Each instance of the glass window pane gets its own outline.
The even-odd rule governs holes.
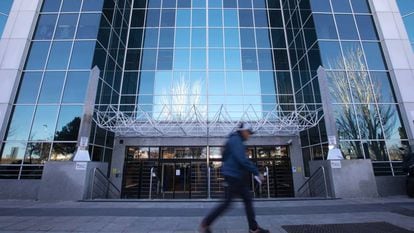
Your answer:
[[[81,106],[62,106],[60,111],[55,134],[54,140],[57,141],[77,141],[81,119],[81,118],[83,114],[83,107]]]
[[[191,54],[191,68],[194,69],[205,69],[206,67],[206,50],[204,49],[192,49]]]
[[[290,74],[287,72],[277,72],[276,74],[277,82],[278,94],[293,94],[293,92],[291,80]]]
[[[208,91],[209,95],[224,95],[225,91],[225,80],[224,73],[222,72],[211,72],[209,77],[208,84]]]
[[[237,10],[233,9],[231,10],[224,10],[224,26],[227,27],[238,27],[238,19]]]
[[[390,78],[387,72],[372,72],[370,73],[371,77],[372,83],[376,97],[378,103],[395,103],[396,101],[394,95],[392,86]]]
[[[75,31],[78,18],[79,14],[61,14],[58,21],[55,34],[55,39],[72,39],[74,36]]]
[[[164,0],[162,6],[164,8],[175,8],[176,6],[176,4],[177,0]]]
[[[160,8],[161,6],[161,0],[148,0],[148,8]]]
[[[173,50],[171,49],[160,49],[158,55],[158,60],[157,69],[160,70],[172,70],[173,58]]]
[[[357,118],[353,108],[352,105],[346,104],[335,104],[334,106],[333,104],[334,112],[334,116],[336,121],[336,125],[338,132],[339,139],[352,139],[354,140],[360,138],[359,135],[358,129]]]
[[[226,8],[237,8],[237,0],[227,0],[223,1],[223,7]]]
[[[33,115],[34,110],[34,106],[15,106],[14,110],[13,111],[11,121],[8,129],[7,136],[7,140],[28,140],[29,133]]]
[[[323,66],[328,69],[343,69],[344,67],[343,61],[341,53],[341,50],[338,42],[324,41],[320,41],[319,44],[322,60]]]
[[[71,59],[70,68],[71,69],[89,69],[91,68],[92,60],[94,53],[95,45],[95,41],[76,41],[74,45]]]
[[[267,11],[265,10],[256,10],[254,11],[255,27],[268,27],[268,20]]]
[[[44,0],[42,10],[42,12],[57,12],[59,11],[62,0]]]
[[[192,12],[192,26],[195,27],[202,27],[206,26],[206,11],[201,9],[193,9]]]
[[[88,83],[89,76],[89,72],[68,72],[65,84],[65,85],[62,103],[84,103],[85,99],[85,95]]]
[[[383,132],[385,136],[386,139],[407,139],[407,136],[404,130],[404,129],[400,115],[398,105],[384,104],[380,104],[379,103],[378,108],[381,118],[383,126]]]
[[[82,0],[63,0],[63,3],[61,11],[64,12],[76,12],[80,11],[81,4]]]
[[[143,30],[141,29],[130,29],[130,32],[128,44],[128,48],[141,48],[142,46],[143,34]]]
[[[72,42],[65,42],[57,41],[59,42],[54,42],[52,46],[52,49],[50,50],[49,61],[47,64],[47,68],[52,70],[55,69],[66,69],[67,65],[68,65],[69,55],[72,44]]]
[[[16,103],[36,103],[40,82],[42,77],[42,73],[40,72],[25,72],[22,76],[22,80],[20,86]]]
[[[285,50],[274,50],[274,55],[276,70],[289,70],[289,64],[288,60],[287,51]]]
[[[273,64],[272,53],[270,49],[260,49],[259,48],[258,53],[259,69],[262,70],[272,70],[273,68]]]
[[[252,4],[251,0],[238,0],[238,4],[239,8],[252,8]]]
[[[206,1],[208,0],[193,0],[193,8],[205,8],[206,6]]]
[[[256,70],[257,68],[257,63],[256,50],[254,49],[242,49],[242,60],[243,70]]]
[[[53,145],[52,152],[50,156],[50,160],[55,161],[68,161],[72,159],[76,150],[76,143],[54,143]]]
[[[357,104],[359,105],[355,105],[357,115],[358,123],[361,134],[361,138],[366,139],[383,139],[384,137],[382,127],[380,122],[379,121],[380,117],[377,106],[374,104]]]
[[[210,28],[209,31],[209,47],[223,47],[223,32],[221,28]]]
[[[82,10],[85,11],[101,11],[103,6],[104,0],[84,0],[83,3]]]
[[[154,29],[149,28],[145,29],[144,42],[144,47],[147,48],[153,48],[157,47],[158,43],[158,29]]]
[[[335,26],[332,15],[330,14],[313,14],[317,35],[318,35],[318,39],[337,39],[337,35]]]
[[[367,0],[351,0],[353,11],[356,13],[370,13],[369,5],[368,4]],[[409,1],[411,0],[407,0]]]
[[[166,9],[162,10],[161,27],[173,27],[175,22],[175,10],[171,9],[165,10]]]
[[[253,15],[252,10],[239,10],[239,21],[240,27],[252,27],[254,26],[253,21]]]
[[[127,56],[125,62],[125,70],[137,70],[139,69],[140,51],[139,49],[128,49],[127,54]]]
[[[335,15],[336,20],[338,28],[338,32],[341,39],[346,39],[357,40],[358,38],[357,30],[356,29],[354,20],[352,15]]]
[[[49,141],[53,140],[54,136],[56,121],[58,106],[38,106],[36,110],[35,116],[32,128],[30,135],[29,140],[42,140]]]
[[[274,73],[272,72],[260,72],[260,78],[261,94],[268,94],[273,95],[276,93],[275,88],[275,84]]]
[[[350,103],[352,102],[348,80],[345,72],[327,72],[327,77],[329,93],[329,97],[332,102],[337,103]]]
[[[160,14],[160,10],[158,9],[149,9],[147,10],[146,23],[146,27],[158,27],[159,25]]]
[[[372,16],[364,15],[356,15],[356,21],[358,26],[361,39],[362,40],[378,40],[377,34],[376,31],[373,20],[372,21]]]
[[[160,30],[159,43],[159,47],[165,47],[172,48],[174,45],[174,39],[173,41],[174,35],[174,29],[172,28],[161,28]]]
[[[363,46],[368,65],[368,68],[372,70],[386,70],[386,68],[380,45],[381,44],[377,43],[363,42]]]
[[[217,9],[212,9],[208,11],[209,17],[209,27],[221,27],[223,26],[222,21],[222,11]]]
[[[254,29],[249,29],[241,28],[240,31],[241,47],[244,48],[251,48],[256,47],[255,42],[255,38]]]
[[[79,26],[78,26],[76,38],[81,39],[96,39],[97,37],[101,16],[100,14],[82,14],[80,18]]]
[[[224,53],[223,49],[209,49],[209,69],[224,69]]]
[[[155,70],[156,60],[157,50],[153,49],[145,49],[143,50],[142,65],[142,69],[145,70]]]
[[[242,75],[240,72],[226,72],[227,76],[226,77],[226,94],[229,95],[241,95],[243,94],[243,90]]]
[[[122,94],[136,94],[137,89],[138,73],[136,72],[125,72],[122,82]]]
[[[40,40],[47,39],[51,39],[53,35],[54,30],[57,18],[57,15],[55,14],[48,14],[44,15],[40,15],[39,20],[37,25],[36,30],[34,37],[34,39],[38,39]]]
[[[204,28],[196,28],[192,29],[192,47],[206,47],[206,29]]]
[[[225,50],[226,54],[225,53],[226,61],[226,69],[230,69],[239,70],[241,69],[241,60],[240,49],[227,49]]]
[[[188,28],[178,28],[177,27],[175,37],[176,35],[175,42],[175,46],[178,47],[190,47],[190,29]]]
[[[273,47],[274,48],[286,48],[285,38],[284,31],[283,29],[272,29],[271,32]],[[265,30],[267,31],[266,28]],[[261,35],[260,37],[262,37]]]
[[[258,72],[244,72],[243,75],[244,95],[258,95],[261,93],[260,84],[260,77]],[[251,97],[246,97],[249,98]]]
[[[229,48],[231,47],[235,48],[239,47],[239,30],[237,29],[225,29],[224,34],[225,32],[225,46]]]
[[[176,22],[176,26],[179,27],[189,27],[191,22],[191,11],[188,9],[182,10],[184,9],[180,9],[178,10],[177,11]]]
[[[363,50],[361,46],[360,42],[351,42],[347,41],[342,43],[343,54],[344,56],[346,67],[347,70],[366,71],[367,67],[365,63],[365,59],[363,54]]]
[[[267,29],[256,29],[256,35],[257,47],[260,48],[270,48],[270,41],[269,30]]]
[[[331,0],[332,6],[334,12],[351,12],[351,10],[350,5],[348,0]]]
[[[266,8],[266,5],[265,0],[254,0],[253,3],[253,8]]]
[[[178,0],[177,5],[178,8],[191,8],[191,0]]]
[[[51,147],[51,143],[46,143],[40,142],[38,143],[28,143],[25,155],[24,163],[27,164],[44,164],[49,158],[50,151]]]
[[[190,53],[189,49],[175,49],[174,52],[175,52],[174,59],[174,70],[181,69],[189,69],[190,57]]]
[[[331,8],[329,0],[310,0],[311,6],[313,12],[331,12]]]
[[[39,103],[56,103],[60,102],[60,99],[64,81],[65,77],[65,72],[45,72],[45,74],[42,83],[42,87],[40,93],[39,99]]]
[[[47,55],[49,50],[50,42],[45,42],[41,41],[39,42],[36,41],[32,42],[31,48],[29,53],[25,69],[30,70],[43,70],[46,62]]]
[[[154,91],[154,83],[155,73],[153,72],[141,72],[141,75],[139,81],[140,82],[139,89],[139,94],[142,95],[152,95]]]
[[[283,27],[282,15],[280,10],[269,10],[270,23],[271,27]]]
[[[24,158],[24,156],[26,148],[26,143],[16,142],[7,142],[9,143],[5,143],[3,147],[1,156],[0,161],[1,164],[21,164]],[[17,176],[18,175],[16,171],[16,178]]]

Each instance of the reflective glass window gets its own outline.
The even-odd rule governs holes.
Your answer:
[[[411,15],[406,16],[403,18],[404,22],[408,35],[408,36],[412,43],[414,40],[414,26],[413,28],[414,22],[414,14],[409,14]]]
[[[267,94],[274,95],[275,93],[275,84],[274,73],[272,72],[260,72],[260,80],[261,94]]]
[[[38,40],[47,39],[51,39],[53,35],[54,30],[57,18],[57,15],[55,14],[43,14],[45,15],[40,15],[38,23],[36,29],[34,37],[34,39],[40,39]]]
[[[348,41],[346,42],[342,42],[342,46],[346,67],[349,70],[362,70],[366,71],[367,67],[365,63],[365,59],[363,54],[363,50],[359,41],[351,41],[353,42]]]
[[[240,70],[241,68],[241,60],[240,49],[226,49],[225,51],[226,63],[226,67],[227,69],[231,69]]]
[[[97,38],[97,36],[99,28],[101,16],[100,14],[82,14],[80,18],[79,25],[78,24],[77,34],[76,38],[81,39],[93,39]]]
[[[101,11],[103,6],[104,0],[85,0],[83,1],[82,10],[85,11]]]
[[[246,95],[258,95],[261,93],[260,86],[260,77],[258,72],[245,72],[243,73],[243,77],[244,93]],[[251,97],[247,97],[247,99],[254,99]]]
[[[368,65],[368,68],[372,70],[386,70],[386,68],[380,45],[379,43],[363,42],[363,46]]]
[[[157,69],[160,70],[172,70],[173,58],[173,50],[171,49],[160,49],[158,52],[158,60]]]
[[[70,69],[89,69],[91,68],[92,60],[94,53],[95,46],[96,42],[94,41],[76,41],[73,48],[72,57],[71,55]]]
[[[80,7],[81,7],[82,0],[63,0],[63,3],[61,11],[64,12],[76,12],[80,11]]]
[[[51,147],[51,143],[39,142],[35,143],[28,143],[27,146],[25,156],[24,163],[31,164],[42,164],[46,162],[49,158],[50,151]],[[27,175],[31,175],[29,171]],[[24,173],[23,171],[22,176]]]
[[[231,28],[233,29],[227,28],[229,29],[225,29],[224,34],[225,32],[225,46],[228,47],[239,47],[239,31],[240,30]]]
[[[85,96],[89,78],[89,72],[68,72],[67,75],[63,96],[62,102],[65,103],[84,103],[85,99]]]
[[[268,22],[267,11],[265,10],[256,10],[255,9],[254,14],[255,27],[268,27]]]
[[[372,83],[374,90],[376,98],[377,103],[395,103],[396,101],[394,95],[390,78],[387,72],[370,72]]]
[[[192,47],[206,47],[206,29],[204,28],[194,28],[192,31],[192,43],[191,41]]]
[[[237,8],[237,0],[225,0],[227,1],[223,1],[223,7],[226,8]]]
[[[358,119],[357,121],[358,123],[361,134],[361,138],[364,139],[383,139],[384,137],[383,133],[382,126],[379,121],[380,117],[377,106],[374,104],[356,104],[358,105],[354,105]],[[353,123],[355,122],[351,122],[349,123]]]
[[[176,4],[177,0],[164,0],[162,3],[162,8],[175,8],[176,6]]]
[[[142,44],[143,33],[143,29],[130,29],[130,32],[128,44],[128,48],[141,48]]]
[[[206,67],[206,50],[204,49],[192,49],[191,52],[191,68],[194,69],[205,69]]]
[[[271,35],[273,46],[273,48],[284,48],[286,47],[284,31],[283,29],[272,29],[271,31]]]
[[[272,70],[273,68],[272,57],[272,53],[270,49],[258,49],[258,55],[259,69],[264,70]]]
[[[260,48],[270,48],[270,39],[269,30],[267,29],[256,29],[256,35],[257,47]]]
[[[331,8],[329,0],[310,0],[311,6],[313,12],[331,12]]]
[[[238,13],[236,9],[232,9],[230,10],[224,10],[224,26],[227,27],[238,27]]]
[[[52,149],[51,155],[50,156],[50,160],[55,161],[67,161],[71,160],[74,155],[75,152],[77,147],[76,148],[76,143],[54,143]]]
[[[40,89],[39,103],[56,103],[60,102],[60,99],[64,81],[65,77],[65,72],[45,72],[45,74],[43,78],[41,90]]]
[[[144,47],[147,48],[153,48],[157,47],[158,43],[158,29],[147,28],[146,30],[145,28],[144,41]]]
[[[58,106],[38,106],[35,115],[32,128],[30,135],[29,140],[46,140],[48,141],[53,140],[55,129],[56,121]]]
[[[138,73],[136,72],[125,72],[124,74],[122,86],[122,94],[136,94],[137,89]]]
[[[253,3],[253,8],[266,8],[266,4],[265,0],[254,0]]]
[[[142,95],[152,95],[153,93],[154,83],[155,73],[153,72],[141,72],[141,75],[139,81],[140,85],[139,86],[139,94]]]
[[[247,29],[243,28],[241,29],[240,30],[240,35],[241,43],[241,47],[246,48],[256,47],[255,44],[255,38],[254,29]]]
[[[276,70],[289,70],[289,64],[288,60],[287,51],[285,50],[274,50],[274,55]]]
[[[160,8],[161,6],[161,0],[148,0],[148,8]]]
[[[332,6],[334,12],[351,12],[351,10],[350,5],[348,0],[331,0]]]
[[[189,27],[191,22],[191,11],[188,9],[178,9],[177,11],[176,22],[176,26],[179,27]]]
[[[170,48],[174,46],[174,39],[173,41],[174,35],[174,29],[172,28],[161,28],[160,30],[159,43],[159,47],[166,47]]]
[[[218,9],[212,9],[208,11],[209,17],[209,27],[221,27],[223,26],[222,19],[222,11]]]
[[[367,0],[351,0],[352,7],[354,12],[357,13],[369,13],[370,11],[369,6]],[[411,0],[407,0],[409,1]]]
[[[253,21],[253,15],[252,10],[239,10],[239,23],[240,27],[252,27],[254,26]]]
[[[226,94],[229,95],[242,95],[243,93],[243,83],[241,82],[242,78],[242,74],[239,72],[226,72]]]
[[[191,8],[191,0],[178,0],[177,5],[178,8]]]
[[[192,12],[192,26],[195,27],[202,27],[206,26],[206,11],[203,9],[193,9]]]
[[[327,78],[329,93],[329,97],[333,103],[351,103],[352,101],[350,92],[350,88],[346,73],[344,72],[327,72]]]
[[[252,4],[251,0],[238,0],[238,4],[239,8],[252,8]]]
[[[79,129],[81,121],[81,118],[83,114],[83,110],[82,106],[62,106],[59,114],[54,140],[59,141],[76,141],[78,137]]]
[[[399,7],[401,14],[404,15],[414,12],[414,2],[410,0],[397,0],[397,3]]]
[[[173,27],[175,22],[175,10],[171,9],[164,9],[163,11],[162,9],[161,22],[161,27]]]
[[[146,21],[146,27],[158,27],[159,25],[160,14],[160,10],[158,9],[149,9],[147,10]]]
[[[291,94],[293,93],[291,80],[290,75],[288,72],[277,72],[276,75],[277,80],[277,84],[278,94]]]
[[[34,106],[15,106],[14,110],[13,111],[11,121],[8,130],[7,136],[7,140],[27,140],[29,135],[30,129],[31,124],[34,110]]]
[[[356,29],[354,20],[352,15],[335,15],[336,20],[338,28],[338,32],[341,39],[348,39],[357,40],[358,38],[357,30]]]
[[[358,15],[354,16],[356,17],[357,26],[358,26],[361,39],[362,40],[378,40],[378,39],[374,23],[372,19],[372,16],[366,15]]]
[[[41,41],[37,42],[37,41],[32,42],[32,43],[31,47],[26,64],[26,65],[25,69],[30,70],[43,70],[46,62],[47,55],[49,50],[50,42],[45,42]]]
[[[222,8],[222,0],[209,0],[208,5],[210,8]]]
[[[336,105],[332,105],[334,110],[334,116],[336,120],[336,125],[338,132],[339,139],[356,139],[360,138],[359,136],[357,118],[353,106],[349,104],[334,104]]]
[[[175,37],[176,35],[175,42],[175,46],[178,47],[190,47],[190,29],[188,28],[177,28],[176,30]]]
[[[55,39],[72,39],[74,36],[75,31],[78,18],[79,14],[61,14],[58,21],[55,34]]]
[[[257,68],[257,63],[256,50],[254,49],[242,49],[242,64],[243,70],[256,70]]]
[[[209,31],[209,47],[223,47],[223,32],[221,28],[210,28]]]
[[[9,143],[5,143],[3,147],[1,156],[0,161],[1,164],[18,164],[22,163],[24,156],[24,155],[26,148],[26,143],[18,142],[7,142]],[[17,173],[16,176],[17,178]]]
[[[25,72],[22,76],[22,80],[20,86],[16,103],[35,103],[36,101],[39,89],[40,82],[42,77],[42,73],[40,72]]]
[[[341,50],[338,42],[328,41],[322,41],[318,43],[320,48],[321,54],[322,62],[325,68],[332,69],[342,69],[344,68],[343,59],[341,54]]]
[[[335,26],[332,15],[330,14],[315,14],[313,15],[316,29],[317,35],[319,39],[337,39],[337,35]]]
[[[189,69],[190,59],[190,50],[188,49],[175,49],[174,52],[175,53],[174,58],[174,69]]]
[[[209,95],[223,95],[225,92],[225,77],[223,72],[210,72],[208,83],[209,83],[208,87],[208,91]]]
[[[126,60],[125,63],[125,69],[128,70],[138,70],[139,68],[140,50],[138,49],[128,49],[127,54]]]
[[[144,49],[143,52],[142,63],[141,61],[142,65],[141,69],[146,70],[155,70],[156,61],[157,51],[158,50],[152,49]]]
[[[44,0],[42,10],[42,12],[58,12],[60,8],[62,0]]]
[[[193,0],[193,1],[192,3],[194,8],[205,8],[206,6],[206,1],[208,0]]]
[[[132,15],[131,22],[131,27],[142,27],[144,26],[145,18],[145,10],[140,10],[134,10]]]
[[[282,15],[280,10],[269,10],[270,24],[271,27],[283,27]]]
[[[224,53],[223,49],[209,49],[209,69],[224,69]]]
[[[52,44],[52,47],[50,51],[49,60],[47,64],[47,68],[50,69],[66,69],[68,63],[70,51],[72,44],[72,42],[67,42],[57,41]]]

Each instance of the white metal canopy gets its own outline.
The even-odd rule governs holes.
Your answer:
[[[312,111],[307,104],[287,105],[273,105],[271,110],[265,111],[261,108],[256,110],[253,105],[246,106],[240,111],[234,112],[232,108],[226,105],[215,106],[217,108],[212,109],[205,105],[195,105],[181,106],[177,112],[176,106],[166,105],[136,105],[132,111],[121,111],[119,105],[112,105],[96,106],[93,119],[99,127],[114,132],[117,136],[132,137],[198,137],[225,136],[232,132],[240,122],[247,122],[251,124],[256,135],[261,136],[294,135],[303,130],[316,126],[323,117],[322,109],[322,105],[312,105]]]

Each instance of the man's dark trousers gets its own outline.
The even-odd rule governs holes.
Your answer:
[[[216,208],[205,218],[204,223],[208,226],[228,208],[235,197],[240,196],[243,200],[248,221],[249,228],[253,230],[257,228],[257,223],[255,219],[255,215],[252,204],[252,200],[250,192],[245,182],[242,180],[228,176],[226,176],[225,179],[228,185],[227,189],[227,194],[223,203],[222,203]]]

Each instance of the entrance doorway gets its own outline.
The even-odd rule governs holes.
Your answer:
[[[126,148],[127,153],[125,160],[122,193],[122,198],[155,199],[166,199],[223,198],[225,191],[225,185],[224,178],[221,173],[221,147],[209,147],[209,158],[207,158],[207,147],[136,147],[132,146]],[[248,156],[258,167],[261,172],[265,174],[265,181],[260,185],[249,177],[245,180],[249,183],[253,196],[257,198],[282,197],[293,197],[294,193],[293,188],[293,182],[288,147],[284,146],[255,146],[248,148]]]

